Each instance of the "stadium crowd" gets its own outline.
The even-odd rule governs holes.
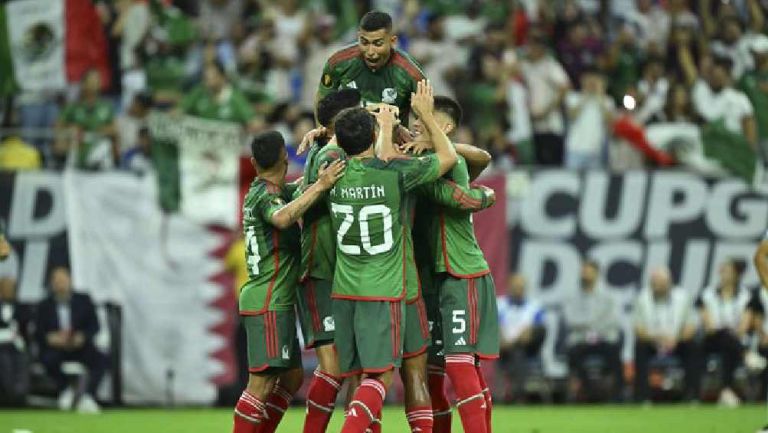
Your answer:
[[[355,1],[293,0],[274,2],[259,0],[95,0],[108,39],[110,76],[89,73],[65,93],[42,91],[17,93],[5,103],[4,128],[20,128],[22,135],[6,133],[0,151],[0,168],[61,168],[71,147],[76,149],[74,163],[83,168],[123,167],[142,171],[152,159],[151,138],[143,124],[150,110],[173,110],[196,116],[234,121],[254,132],[275,127],[284,132],[292,149],[312,126],[314,95],[327,56],[355,39],[355,24],[365,10],[381,9],[394,15],[400,46],[419,60],[438,93],[455,97],[465,109],[467,120],[456,138],[490,150],[500,168],[527,164],[622,170],[639,167],[681,165],[708,174],[734,174],[751,180],[768,135],[766,72],[768,68],[768,36],[764,36],[767,3],[760,0],[609,0],[461,0]],[[57,128],[54,140],[49,128]]]

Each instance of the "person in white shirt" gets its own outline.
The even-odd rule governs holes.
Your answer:
[[[581,91],[570,91],[566,97],[565,103],[568,116],[570,122],[566,139],[566,167],[572,169],[584,169],[601,168],[603,164],[603,151],[608,138],[615,108],[613,101],[606,93],[606,86],[604,76],[596,69],[587,68],[583,71],[580,78],[581,82]]]
[[[585,363],[588,357],[595,356],[602,358],[613,379],[613,399],[620,402],[623,391],[623,374],[619,343],[620,331],[620,324],[616,302],[610,294],[598,287],[599,267],[595,261],[587,260],[581,266],[581,286],[577,293],[564,299],[562,306],[567,334],[566,340],[569,369],[576,374],[583,387],[587,382],[587,371]]]
[[[673,355],[681,358],[685,373],[685,399],[690,400],[698,399],[698,376],[696,346],[693,340],[696,330],[696,324],[692,301],[684,289],[673,286],[669,269],[662,267],[654,270],[651,274],[649,287],[642,290],[636,299],[634,311],[634,326],[636,338],[635,347],[635,401],[649,401],[649,363],[654,356],[666,356]]]
[[[498,312],[501,341],[500,346],[501,358],[500,367],[511,382],[512,394],[515,398],[522,398],[523,384],[527,371],[527,360],[539,355],[545,337],[544,318],[544,308],[537,302],[527,297],[526,292],[526,280],[522,274],[516,273],[509,277],[508,284],[508,294],[497,297]]]
[[[536,161],[539,165],[561,166],[563,162],[563,137],[565,130],[565,124],[562,112],[562,106],[563,100],[570,86],[570,81],[561,64],[548,52],[547,42],[544,34],[533,32],[529,38],[527,58],[521,64],[522,75],[529,92],[530,115],[533,121],[534,141]]]
[[[722,389],[719,400],[722,405],[731,407],[740,405],[740,399],[733,389],[734,374],[739,365],[743,362],[744,348],[741,341],[745,335],[749,325],[746,310],[752,296],[749,290],[741,285],[741,277],[745,268],[745,263],[733,259],[728,259],[720,266],[718,283],[703,290],[700,297],[700,315],[705,334],[703,349],[705,355],[718,354],[722,357]]]
[[[736,134],[741,134],[755,149],[757,144],[757,128],[752,105],[747,96],[742,92],[732,87],[731,78],[732,62],[729,58],[721,57],[713,57],[711,68],[702,72],[707,80],[697,79],[694,85],[692,93],[693,104],[696,111],[706,122],[712,122],[723,121],[727,129]]]
[[[450,75],[456,73],[466,62],[466,53],[455,40],[447,38],[445,32],[445,17],[440,15],[432,15],[427,20],[427,30],[425,35],[413,39],[409,46],[409,52],[423,67],[425,76],[429,77],[435,93],[448,96],[455,97],[454,92],[449,83]]]

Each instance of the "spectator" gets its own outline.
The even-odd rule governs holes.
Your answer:
[[[429,77],[436,95],[443,95],[454,97],[454,93],[449,84],[452,75],[456,76],[457,70],[468,60],[460,55],[462,53],[456,41],[447,38],[445,34],[445,16],[433,14],[427,19],[427,30],[424,36],[415,38],[411,43],[409,49],[410,54],[423,66],[425,76]],[[455,55],[446,55],[446,53],[455,53]]]
[[[757,132],[753,107],[745,94],[733,88],[731,84],[731,76],[732,62],[728,58],[714,57],[710,69],[703,72],[706,80],[700,79],[696,80],[692,93],[692,100],[697,113],[707,122],[715,122],[722,121],[725,128],[732,133],[742,135],[751,146],[756,149],[757,141]]]
[[[81,363],[87,370],[87,392],[79,398],[77,409],[84,412],[98,412],[99,408],[94,398],[105,369],[105,358],[95,347],[94,338],[100,329],[94,305],[90,297],[83,293],[73,292],[69,270],[63,266],[52,269],[50,281],[51,294],[38,304],[35,331],[40,353],[40,360],[49,376],[54,380],[60,393],[59,407],[66,410],[71,407],[75,396],[73,390],[67,386],[67,379],[62,369],[62,364],[69,361]]]
[[[124,153],[121,164],[122,168],[136,174],[142,175],[153,169],[152,152],[152,140],[148,128],[144,127],[139,130],[137,134],[137,145]]]
[[[180,102],[180,108],[183,113],[201,118],[232,122],[238,123],[252,130],[259,129],[259,123],[250,104],[239,90],[230,84],[222,64],[218,62],[214,62],[204,67],[204,84],[198,86]]]
[[[636,8],[625,15],[625,19],[628,25],[636,29],[636,33],[639,45],[643,49],[648,52],[655,53],[661,52],[662,48],[666,46],[670,25],[670,18],[667,12],[658,3],[653,0],[636,0]]]
[[[233,43],[242,37],[243,29],[243,0],[201,0],[200,5],[200,13],[199,20],[203,41],[214,43],[214,50],[225,71],[234,73],[237,65],[235,52]]]
[[[0,403],[20,404],[24,402],[29,388],[28,359],[22,328],[24,321],[21,317],[21,312],[16,303],[16,292],[15,288],[16,282],[13,278],[0,276]]]
[[[117,18],[112,26],[111,32],[112,37],[120,39],[119,58],[122,75],[121,79],[122,89],[122,105],[125,109],[132,102],[134,94],[145,89],[147,84],[147,80],[138,55],[139,49],[149,30],[151,21],[149,6],[145,0],[117,0],[115,4],[118,14]]]
[[[526,165],[533,164],[535,160],[532,124],[528,105],[529,99],[529,93],[524,83],[524,79],[521,74],[520,65],[516,57],[508,55],[505,58],[506,94],[507,120],[509,127],[505,139],[515,147],[516,163]]]
[[[597,69],[585,69],[581,76],[581,91],[570,91],[566,98],[566,105],[569,121],[569,128],[566,140],[566,167],[573,169],[594,169],[603,167],[603,157],[606,141],[609,135],[615,106],[612,99],[606,95],[606,88],[605,79]]]
[[[22,140],[20,136],[16,134],[9,134],[0,143],[0,171],[33,170],[40,169],[42,164],[40,154],[36,148]]]
[[[335,40],[333,32],[336,18],[331,15],[320,15],[315,22],[315,32],[311,34],[307,41],[303,45],[303,51],[306,57],[303,63],[303,72],[302,95],[301,101],[302,105],[302,109],[314,112],[316,91],[321,78],[322,72],[326,61],[329,57],[344,46],[341,43]],[[433,80],[438,80],[437,76]]]
[[[610,74],[611,78],[608,85],[609,92],[615,99],[621,101],[624,96],[636,85],[639,79],[641,70],[641,65],[643,54],[637,44],[635,35],[631,28],[624,26],[608,51],[606,56],[606,71]]]
[[[692,301],[682,288],[673,287],[670,273],[667,268],[657,268],[652,273],[650,279],[650,287],[641,291],[635,302],[634,325],[636,339],[635,346],[635,400],[641,402],[648,401],[650,397],[649,388],[649,379],[650,361],[655,356],[666,356],[675,355],[681,359],[685,375],[685,400],[698,400],[698,376],[696,344],[693,340],[696,330],[696,324]]]
[[[61,160],[66,157],[70,141],[74,139],[77,147],[75,164],[77,168],[94,169],[114,167],[114,163],[119,156],[119,144],[117,140],[117,129],[113,105],[101,96],[101,79],[98,71],[91,69],[83,77],[78,100],[64,107],[56,127],[63,133],[61,139],[66,140],[58,143],[54,149],[54,158]]]
[[[139,143],[139,131],[143,128],[147,128],[147,120],[154,103],[152,98],[146,91],[135,95],[130,105],[126,111],[117,118],[117,122],[120,139],[120,152],[121,156],[135,148]]]
[[[642,77],[637,85],[637,99],[636,103],[638,108],[634,116],[639,123],[644,124],[665,119],[664,110],[667,100],[670,84],[664,73],[664,64],[661,58],[653,57],[646,60],[642,68]]]
[[[0,262],[5,262],[11,254],[11,247],[9,243],[6,238],[5,231],[5,221],[0,218]]]
[[[526,280],[521,274],[514,274],[509,277],[508,288],[508,294],[497,299],[501,341],[501,367],[512,384],[512,395],[521,400],[524,396],[524,381],[527,375],[528,360],[539,355],[545,337],[544,318],[544,311],[541,305],[537,302],[528,298],[526,292]]]
[[[583,71],[589,68],[594,68],[598,66],[598,61],[602,55],[604,48],[600,37],[590,34],[586,21],[577,21],[569,26],[566,38],[562,39],[558,47],[558,52],[559,58],[571,82],[578,84]]]
[[[588,384],[586,360],[590,357],[600,357],[613,380],[613,391],[612,398],[616,401],[621,401],[623,389],[623,378],[619,339],[620,328],[617,308],[612,296],[598,287],[599,268],[596,262],[588,260],[583,263],[581,270],[581,286],[577,294],[564,299],[562,305],[567,334],[566,341],[569,370],[576,374],[582,386]]]
[[[737,16],[728,16],[721,19],[718,24],[720,31],[719,39],[713,41],[710,45],[711,50],[714,55],[730,59],[732,64],[731,73],[733,79],[737,80],[741,77],[743,73],[754,68],[753,59],[750,50],[752,42],[752,35],[744,34],[744,30],[742,24]]]
[[[768,161],[768,36],[762,35],[758,35],[752,42],[751,50],[756,67],[754,71],[750,71],[743,75],[739,83],[738,87],[749,99],[754,109],[754,113],[757,125],[760,152],[764,161]]]
[[[527,57],[523,62],[521,68],[525,83],[530,93],[530,111],[533,122],[535,154],[537,163],[543,165],[558,166],[563,164],[563,138],[565,127],[561,109],[563,99],[570,86],[568,77],[561,65],[547,51],[546,40],[541,33],[533,33],[529,40]]]
[[[742,363],[744,350],[741,340],[748,328],[747,317],[745,311],[751,298],[749,291],[741,285],[741,278],[745,268],[745,263],[733,259],[729,259],[720,265],[718,284],[703,289],[700,300],[700,313],[705,335],[703,343],[703,348],[705,355],[718,354],[721,358],[721,391],[719,400],[720,404],[729,407],[740,406],[741,400],[734,390],[734,374],[737,368]]]

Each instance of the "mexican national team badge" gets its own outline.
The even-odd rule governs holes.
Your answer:
[[[393,88],[385,88],[382,92],[382,102],[388,104],[394,104],[396,100],[397,96],[397,91]]]
[[[332,79],[330,75],[331,74],[325,73],[322,78],[322,82],[325,87],[330,87],[332,83]]]

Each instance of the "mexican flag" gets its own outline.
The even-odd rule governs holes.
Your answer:
[[[107,43],[102,24],[91,0],[0,0],[0,95],[8,95],[20,90],[34,91],[39,90],[63,90],[68,83],[77,82],[87,70],[94,68],[100,71],[104,87],[109,85],[110,74],[107,53]]]

